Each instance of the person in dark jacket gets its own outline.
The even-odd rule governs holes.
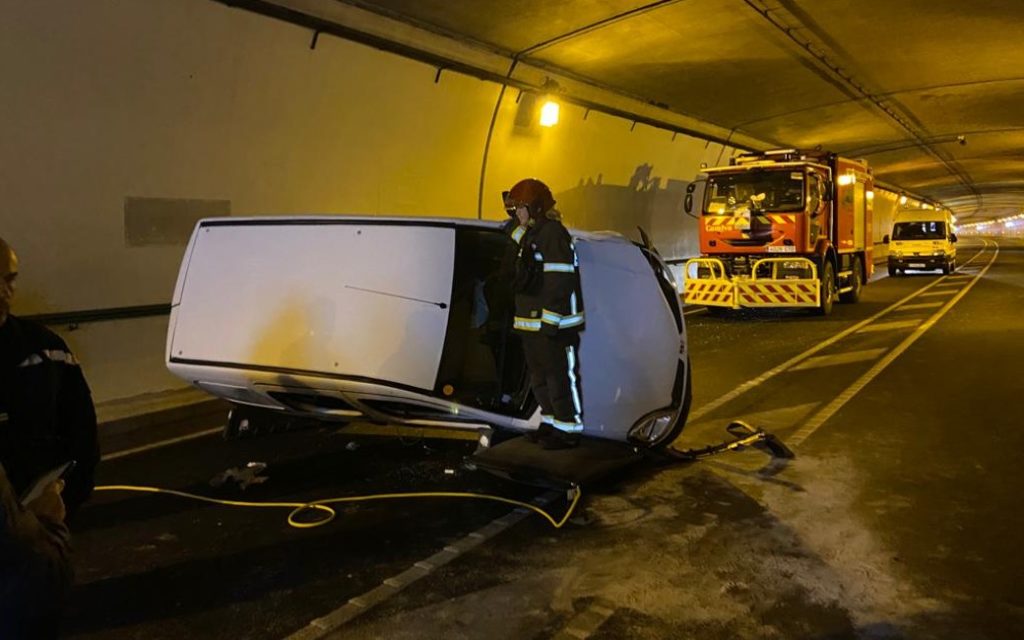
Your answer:
[[[73,514],[93,491],[95,469],[99,460],[96,417],[90,391],[77,360],[63,340],[53,332],[39,324],[16,317],[10,313],[18,272],[18,259],[11,247],[0,237],[0,460],[16,493],[22,493],[34,479],[63,463],[74,460],[78,463],[67,478],[63,498],[69,514]]]
[[[19,502],[2,465],[0,465],[0,638],[8,640],[56,638],[59,613],[71,582],[71,569],[69,559],[69,533],[63,522],[65,513],[60,494],[62,482],[58,480],[47,488],[40,497],[24,506]]]
[[[515,308],[513,327],[521,336],[533,393],[541,408],[543,420],[535,438],[546,450],[575,447],[584,428],[579,359],[579,333],[584,327],[584,311],[577,256],[570,234],[560,221],[550,189],[541,181],[530,178],[518,182],[505,196],[505,206],[510,215],[514,214],[519,224],[510,234],[519,246],[514,278]]]

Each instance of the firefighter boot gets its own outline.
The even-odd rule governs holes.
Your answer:
[[[535,443],[541,443],[554,428],[550,423],[543,422],[539,426],[537,430],[528,432],[523,436],[530,442]]]
[[[580,437],[578,434],[566,432],[558,429],[552,428],[547,434],[540,439],[541,446],[547,450],[554,450],[574,448],[579,445]]]

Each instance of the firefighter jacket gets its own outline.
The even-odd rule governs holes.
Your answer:
[[[41,325],[10,315],[0,328],[0,459],[15,490],[20,493],[36,478],[65,462],[75,460],[77,464],[67,477],[63,495],[69,514],[88,498],[93,488],[94,472],[99,460],[96,417],[90,391],[75,357],[61,338]]]
[[[584,311],[576,251],[569,232],[559,221],[544,218],[536,221],[529,227],[518,226],[511,234],[519,246],[514,283],[515,295],[515,312],[513,329],[523,332],[538,332],[552,337],[564,332],[579,332],[584,326]]]
[[[36,515],[20,504],[1,464],[0,467],[0,638],[46,637],[41,633],[48,619],[55,620],[71,582],[70,547],[68,530],[64,524]]]

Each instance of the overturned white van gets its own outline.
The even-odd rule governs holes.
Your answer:
[[[238,405],[261,408],[268,415],[312,417],[329,423],[361,419],[419,426],[478,430],[484,427],[517,431],[535,429],[540,415],[530,393],[521,346],[511,329],[512,295],[507,271],[517,248],[497,223],[460,219],[336,217],[212,218],[199,222],[185,253],[173,298],[166,352],[168,370],[195,386]],[[683,316],[671,273],[655,252],[615,234],[573,231],[588,318],[580,346],[585,435],[653,447],[669,444],[683,428],[689,408],[691,383]]]

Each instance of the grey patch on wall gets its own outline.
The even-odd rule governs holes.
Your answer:
[[[140,247],[160,245],[186,245],[196,224],[200,219],[210,217],[230,216],[231,200],[214,200],[190,199],[134,197],[124,197],[124,234],[126,247]]]

